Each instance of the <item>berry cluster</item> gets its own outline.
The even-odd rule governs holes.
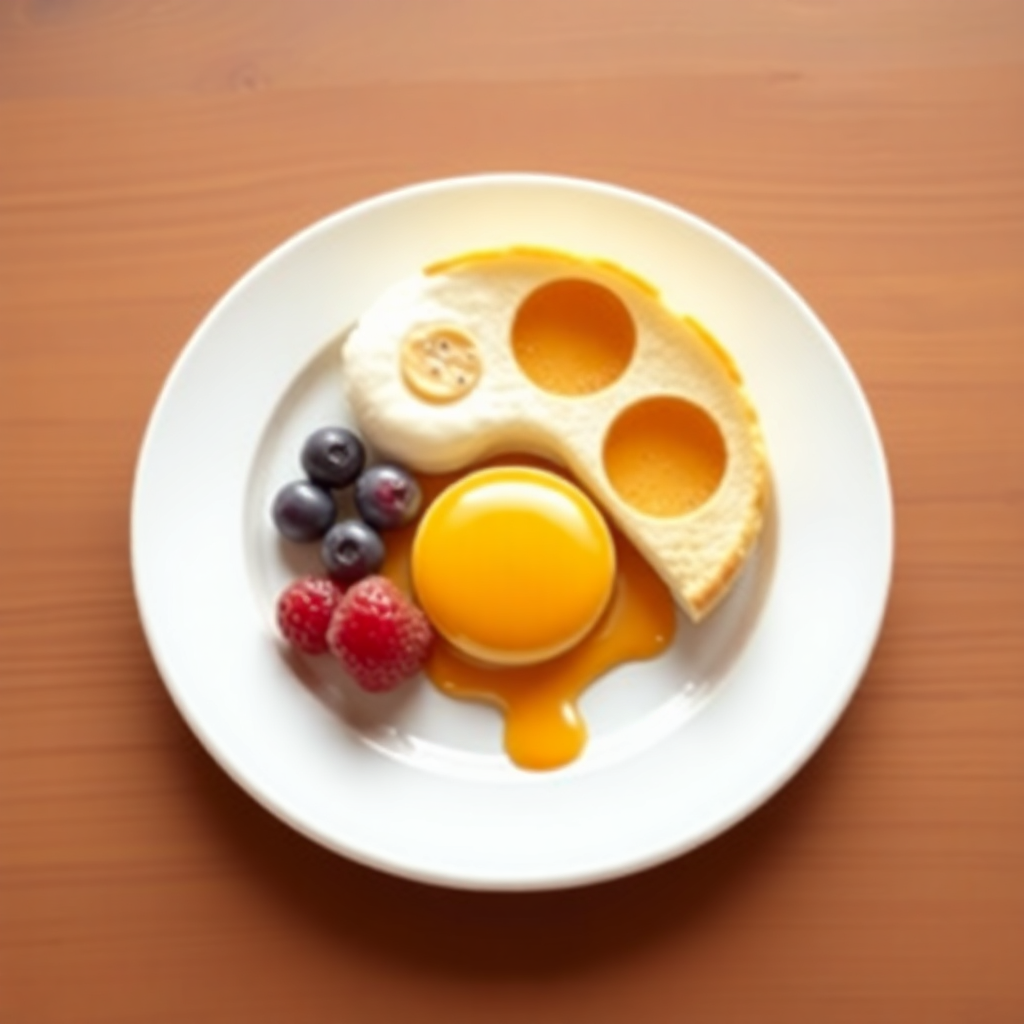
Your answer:
[[[390,691],[417,673],[423,667],[433,639],[432,629],[425,615],[389,579],[370,575],[345,590],[329,578],[307,577],[294,582],[280,596],[277,607],[277,621],[282,634],[294,646],[310,654],[332,653],[359,687],[370,692]]]
[[[418,513],[422,496],[415,478],[401,467],[383,464],[366,467],[366,452],[358,436],[344,427],[325,427],[313,433],[302,447],[301,462],[307,477],[284,485],[274,499],[271,516],[283,537],[297,543],[321,542],[320,555],[328,576],[302,578],[285,589],[277,603],[277,623],[284,637],[296,648],[308,654],[332,653],[361,688],[377,693],[392,689],[421,669],[432,641],[432,630],[424,614],[387,579],[376,574],[384,562],[385,546],[379,532],[408,525]],[[337,521],[338,511],[334,492],[351,486],[359,517]]]
[[[349,584],[378,571],[384,561],[385,547],[379,532],[407,525],[419,512],[422,491],[414,477],[400,466],[381,464],[365,468],[366,456],[364,446],[356,434],[344,427],[325,427],[314,432],[304,443],[300,459],[307,478],[288,483],[278,492],[273,503],[272,514],[279,532],[288,540],[304,543],[320,540],[322,561],[329,575],[341,584]],[[334,492],[351,486],[359,517],[337,521],[338,511]]]

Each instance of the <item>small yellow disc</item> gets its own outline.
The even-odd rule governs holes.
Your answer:
[[[447,327],[434,327],[411,335],[403,343],[400,355],[401,372],[406,385],[418,396],[429,402],[443,404],[461,399],[475,387],[481,376],[482,366],[475,342],[463,333]]]

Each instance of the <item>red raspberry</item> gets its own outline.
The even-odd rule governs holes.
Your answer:
[[[327,632],[332,616],[340,601],[344,592],[340,586],[329,578],[309,576],[294,582],[281,593],[277,605],[277,622],[281,632],[291,645],[309,654],[322,654],[328,651]]]
[[[352,585],[344,595],[330,623],[327,638],[329,648],[360,687],[371,692],[384,692],[392,689],[421,670],[434,637],[429,622],[421,610],[409,601],[392,582],[382,576],[370,576]]]

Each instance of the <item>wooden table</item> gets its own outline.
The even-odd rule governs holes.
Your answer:
[[[585,0],[322,2],[315,0],[4,0],[0,5],[0,624],[0,1019],[6,1024],[179,1021],[506,1021],[891,1022],[1010,1024],[1024,1019],[1024,4],[931,2]],[[158,678],[137,619],[128,563],[129,494],[142,430],[170,365],[211,303],[256,259],[299,228],[348,203],[415,180],[502,168],[544,170],[614,181],[677,202],[743,239],[790,278],[830,326],[861,378],[887,446],[897,505],[897,562],[889,612],[877,652],[851,709],[812,763],[759,813],[700,851],[631,879],[576,891],[528,895],[464,894],[403,882],[348,863],[299,837],[258,807],[217,768],[180,719]]]

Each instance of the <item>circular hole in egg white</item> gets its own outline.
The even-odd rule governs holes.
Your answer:
[[[534,289],[519,305],[512,326],[512,350],[521,370],[538,387],[550,393],[568,396],[590,395],[609,386],[621,377],[631,363],[636,343],[636,327],[631,314],[621,299],[604,285],[586,279],[566,278],[548,282]]]
[[[610,483],[621,500],[641,513],[660,518],[673,518],[693,512],[707,501],[717,489],[725,473],[727,462],[727,449],[721,430],[708,413],[698,405],[674,396],[652,396],[633,404],[620,411],[606,434],[603,450],[604,468]]]

